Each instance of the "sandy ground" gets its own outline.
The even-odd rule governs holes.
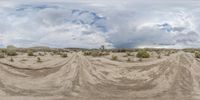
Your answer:
[[[83,56],[80,52],[71,54],[67,58],[55,57],[46,56],[41,58],[44,62],[37,64],[34,57],[30,58],[25,58],[29,61],[20,61],[26,57],[23,56],[14,58],[16,62],[9,62],[8,59],[10,58],[0,60],[0,100],[200,100],[200,60],[194,58],[192,54],[181,52],[171,55],[171,56],[146,62],[138,62],[130,63],[119,61],[113,61],[104,57],[96,58]]]

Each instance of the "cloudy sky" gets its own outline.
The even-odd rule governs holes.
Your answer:
[[[148,47],[173,48],[200,47],[200,1],[196,0],[0,0],[0,47],[5,47],[12,44],[18,47],[46,46],[53,47],[60,47],[58,48],[67,47],[94,48],[98,48],[102,45],[104,45],[108,48],[127,48]]]

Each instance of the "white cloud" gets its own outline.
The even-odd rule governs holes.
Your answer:
[[[166,1],[162,0],[126,0],[122,1],[110,0],[61,0],[57,1],[53,0],[15,0],[0,0],[0,46],[4,46],[11,44],[18,46],[26,47],[38,45],[45,45],[53,47],[78,47],[97,48],[101,45],[105,45],[109,47],[115,47],[119,48],[128,47],[161,47],[200,47],[199,36],[200,35],[199,12],[200,2],[194,0],[190,1],[176,0],[170,0]],[[72,14],[74,9],[77,10]]]

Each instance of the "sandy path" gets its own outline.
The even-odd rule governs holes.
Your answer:
[[[130,63],[118,62],[107,60],[102,58],[96,59],[92,59],[84,56],[80,53],[75,54],[70,58],[59,65],[54,67],[50,67],[46,66],[44,68],[34,69],[20,68],[19,66],[15,66],[3,63],[0,63],[0,99],[3,98],[2,100],[134,100],[178,100],[196,100],[200,99],[200,62],[192,56],[183,52],[178,53],[178,54],[170,56],[170,57],[147,63]]]

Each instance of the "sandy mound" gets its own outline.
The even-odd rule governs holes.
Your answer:
[[[200,61],[196,59],[190,54],[181,52],[170,57],[147,63],[129,63],[113,61],[107,59],[101,58],[95,59],[89,58],[84,56],[79,53],[75,54],[65,61],[50,67],[43,65],[43,67],[35,68],[31,68],[24,66],[17,66],[9,64],[10,63],[0,62],[0,98],[3,98],[5,100],[134,100],[185,100],[196,100],[200,99]]]

